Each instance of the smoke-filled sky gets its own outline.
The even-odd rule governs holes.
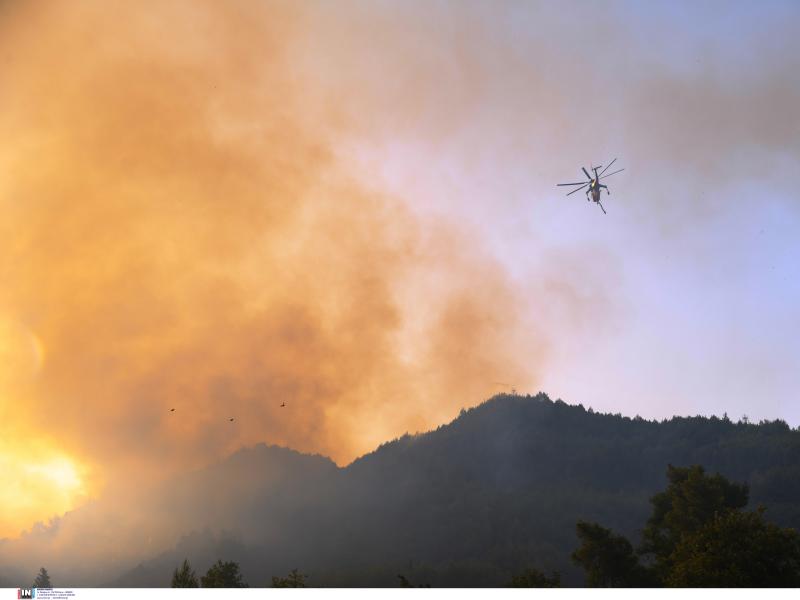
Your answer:
[[[800,10],[796,2],[542,3],[522,2],[114,2],[0,2],[0,469],[0,538],[101,494],[112,486],[153,480],[213,462],[244,445],[263,441],[327,455],[342,464],[401,433],[434,427],[509,385],[602,410],[654,418],[697,413],[784,419],[800,425],[797,392],[800,382],[800,195],[793,180],[800,168],[800,45],[794,29]],[[555,183],[583,178],[579,168],[614,159],[626,170],[608,180],[607,216],[578,193],[566,199]]]

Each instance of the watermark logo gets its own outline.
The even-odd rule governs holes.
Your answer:
[[[18,600],[23,599],[32,599],[36,597],[36,588],[18,588],[18,597],[17,595]]]

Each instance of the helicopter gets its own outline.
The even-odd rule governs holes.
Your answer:
[[[569,183],[561,183],[556,186],[581,186],[565,194],[568,196],[588,186],[586,191],[587,201],[593,200],[599,205],[604,214],[607,214],[603,206],[600,201],[601,190],[605,189],[608,195],[610,192],[607,186],[600,183],[600,180],[611,176],[624,170],[624,168],[605,175],[604,174],[614,163],[618,158],[614,158],[598,175],[598,169],[602,169],[602,165],[595,167],[590,167],[594,173],[594,179],[584,167],[580,167],[589,180],[585,182]]]

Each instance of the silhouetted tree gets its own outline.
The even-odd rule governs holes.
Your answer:
[[[53,588],[47,570],[43,567],[41,567],[39,572],[34,581],[33,587],[38,588]]]
[[[742,511],[748,500],[748,485],[733,483],[720,475],[708,476],[700,466],[680,468],[669,465],[667,473],[669,481],[668,489],[652,497],[653,512],[643,532],[643,542],[638,552],[652,565],[646,568],[639,563],[628,540],[596,524],[579,522],[577,526],[582,545],[573,555],[573,560],[585,569],[589,586],[612,586],[659,585],[681,587],[792,587],[800,586],[800,535],[794,529],[784,529],[765,521],[763,508],[753,511]]]
[[[172,579],[171,587],[176,588],[198,588],[198,583],[195,572],[191,567],[187,559],[185,559],[180,567],[175,569]],[[204,586],[207,587],[217,587],[215,586]]]
[[[400,582],[400,587],[405,588],[429,588],[432,586],[429,584],[421,584],[417,586],[411,583],[407,577],[402,574],[397,575]]]
[[[623,536],[615,535],[609,530],[595,523],[579,521],[576,526],[578,537],[583,543],[572,555],[573,561],[585,569],[587,576],[587,586],[592,587],[641,587],[647,585],[647,570],[641,566],[630,542]]]
[[[731,511],[716,516],[693,535],[688,536],[677,545],[671,556],[672,568],[665,581],[667,585],[677,587],[800,587],[800,534],[791,529],[783,529],[765,521],[763,517],[764,508],[754,511]]]
[[[201,586],[205,588],[240,588],[249,587],[243,582],[242,577],[239,571],[239,565],[233,561],[225,562],[218,560],[215,564],[210,567],[206,575],[201,578]]]
[[[277,588],[306,588],[305,581],[308,576],[304,574],[299,573],[297,569],[293,569],[288,576],[284,578],[273,576],[272,579],[272,587]]]
[[[653,557],[659,576],[664,579],[672,567],[672,553],[681,539],[696,532],[715,517],[747,506],[749,490],[746,484],[732,483],[719,474],[712,476],[706,475],[702,466],[682,467],[668,466],[667,470],[668,486],[666,490],[653,496],[651,502],[653,509],[652,515],[648,520],[642,536],[643,540],[639,552]]]
[[[509,587],[520,588],[556,588],[561,587],[561,581],[559,572],[553,572],[551,577],[546,576],[544,573],[534,568],[528,568],[520,574],[513,576],[511,581]]]

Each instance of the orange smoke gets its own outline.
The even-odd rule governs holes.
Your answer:
[[[292,43],[306,35],[304,9],[292,3],[188,2],[178,0],[151,4],[94,2],[2,6],[0,20],[0,173],[0,240],[0,318],[15,323],[45,350],[25,381],[2,381],[0,434],[17,439],[21,431],[52,440],[57,454],[91,469],[91,480],[120,481],[202,465],[243,445],[263,441],[326,454],[343,463],[398,434],[433,426],[492,393],[492,380],[511,380],[520,387],[532,383],[543,356],[541,342],[523,316],[524,298],[474,240],[453,225],[414,218],[399,199],[385,197],[346,176],[336,155],[336,135],[346,135],[333,106],[312,106],[320,91],[300,86],[291,61]]]

